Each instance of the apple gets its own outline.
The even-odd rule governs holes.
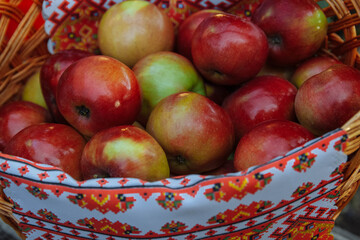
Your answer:
[[[4,153],[21,157],[31,160],[37,163],[48,164],[60,168],[76,180],[82,180],[82,177],[80,165],[81,154],[86,143],[85,139],[74,129],[70,126],[64,124],[54,123],[39,123],[26,127],[15,135],[8,143],[4,150]]]
[[[223,102],[226,98],[228,96],[234,91],[233,87],[229,86],[215,84],[207,81],[204,81],[206,93],[206,95],[209,99],[213,101],[219,105],[222,105]]]
[[[2,106],[0,108],[0,151],[4,149],[4,148],[13,136],[23,129],[31,125],[46,122],[52,121],[50,114],[47,109],[35,103],[26,101],[18,100],[19,101],[8,102]]]
[[[161,100],[155,107],[150,116],[146,126],[146,131],[156,139],[162,147],[167,155],[171,173],[177,175],[206,172],[217,168],[223,164],[232,152],[235,144],[234,128],[229,116],[220,106],[201,94],[190,92],[182,92],[173,94]]]
[[[98,42],[100,50],[103,54],[117,59],[131,68],[138,60],[147,55],[159,51],[172,51],[174,47],[175,35],[174,25],[166,13],[154,4],[147,1],[135,0],[133,1],[124,1],[116,4],[111,7],[105,12],[100,21],[98,28]]]
[[[213,170],[203,173],[205,175],[220,175],[232,173],[236,173],[237,171],[237,170],[234,165],[234,161],[233,158],[230,158],[226,160],[224,164],[217,168]]]
[[[326,16],[316,1],[310,0],[263,0],[261,4],[256,8],[251,19],[256,24],[266,33],[269,44],[269,62],[274,65],[281,66],[292,66],[314,55],[321,47],[327,35],[327,28],[328,24]]]
[[[298,90],[295,100],[295,111],[298,119],[301,124],[308,129],[315,135],[320,135],[340,127],[344,124],[356,113],[360,110],[360,71],[353,67],[343,64],[335,64],[326,70],[307,79]]]
[[[146,56],[138,61],[133,68],[133,70],[141,88],[142,96],[142,105],[138,120],[141,123],[145,126],[148,118],[151,112],[158,102],[165,97],[177,92],[192,91],[204,95],[206,94],[206,92],[202,77],[199,74],[193,65],[188,59],[181,55],[170,51],[161,51],[159,52],[153,53]]]
[[[56,100],[60,112],[66,120],[71,125],[86,137],[90,137],[100,130],[118,125],[131,124],[135,121],[141,107],[141,93],[139,84],[133,71],[123,63],[111,57],[98,55],[81,59],[69,66],[63,73],[58,83],[56,95]]]
[[[63,50],[49,56],[41,67],[40,72],[40,84],[43,96],[47,106],[50,112],[53,117],[55,122],[62,123],[67,123],[63,117],[59,111],[57,106],[56,99],[56,91],[58,82],[62,74],[67,67],[76,61],[82,58],[93,55],[91,53],[82,50],[72,49],[67,50]]]
[[[234,166],[239,171],[243,171],[253,166],[257,165],[264,164],[277,157],[284,155],[291,150],[304,144],[314,138],[314,135],[309,131],[298,123],[287,120],[270,120],[260,124],[248,132],[241,138],[236,147],[234,158]]]
[[[291,78],[295,70],[295,67],[289,67],[291,66],[286,67],[276,66],[273,65],[268,62],[266,62],[262,69],[260,71],[257,75],[258,76],[263,76],[272,75],[280,77],[290,81]]]
[[[144,130],[131,125],[123,125],[117,126],[100,131],[93,136],[88,142],[84,148],[81,160],[81,168],[83,173],[84,179],[88,179],[104,177],[126,177],[137,178],[148,181],[155,181],[170,177],[169,165],[164,151],[156,140]]]
[[[21,96],[21,100],[26,101],[32,102],[41,106],[47,109],[49,109],[48,108],[43,95],[40,84],[40,70],[37,70],[27,79],[22,90]]]
[[[237,85],[249,80],[257,75],[266,62],[268,51],[268,45],[266,36],[263,30],[249,20],[242,17],[231,14],[218,14],[208,17],[202,21],[196,29],[193,35],[191,47],[192,51],[192,56],[194,64],[204,78],[210,82],[221,85]]]
[[[193,35],[195,31],[198,26],[203,20],[209,16],[211,16],[220,13],[224,13],[223,11],[216,9],[202,9],[198,11],[193,13],[186,18],[184,20],[179,26],[176,38],[176,51],[187,58],[192,61],[191,48],[191,44]]]
[[[331,66],[335,64],[342,64],[342,62],[341,61],[329,56],[315,56],[308,59],[303,62],[298,66],[296,68],[293,74],[290,79],[291,82],[298,88],[309,78],[325,70]]]
[[[259,76],[247,82],[232,93],[226,97],[222,105],[224,109],[230,116],[234,124],[236,135],[236,139],[239,140],[243,135],[262,122],[270,120],[277,119],[296,121],[296,118],[294,104],[297,92],[297,88],[287,80],[273,75],[269,75],[267,76]]]

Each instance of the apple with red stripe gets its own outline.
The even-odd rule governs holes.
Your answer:
[[[155,107],[151,113],[145,130],[154,137],[162,147],[167,155],[171,173],[178,175],[205,172],[218,168],[227,160],[233,150],[235,142],[234,129],[232,122],[228,114],[218,105],[205,96],[192,92],[183,92],[173,94],[161,100]]]
[[[70,126],[64,124],[52,123],[41,123],[29,126],[20,131],[12,138],[4,149],[4,153],[21,157],[31,160],[38,163],[47,164],[58,167],[75,179],[78,180],[82,180],[82,175],[80,165],[80,161],[83,149],[86,143],[86,141],[83,136]]]
[[[360,71],[353,67],[343,64],[336,64],[323,71],[311,77],[304,82],[298,90],[295,100],[295,111],[298,119],[301,124],[308,129],[315,135],[319,136],[342,126],[353,116],[360,110]]]
[[[290,79],[291,82],[298,88],[308,79],[317,74],[327,69],[331,66],[337,64],[344,64],[339,60],[329,56],[315,56],[310,58],[299,64],[296,68],[293,74]]]
[[[41,67],[40,72],[40,84],[42,93],[44,97],[45,102],[50,112],[53,117],[55,122],[62,123],[66,123],[66,121],[61,114],[58,108],[56,101],[56,91],[59,80],[63,72],[73,63],[82,58],[87,57],[93,55],[92,53],[85,51],[77,49],[69,49],[61,51],[49,56]]]
[[[222,106],[229,114],[234,124],[237,140],[257,125],[265,121],[277,119],[296,121],[296,118],[294,104],[297,92],[297,88],[287,80],[276,76],[267,75],[269,76],[259,76],[247,82],[242,86],[226,97],[222,105]]]
[[[81,160],[81,168],[85,179],[99,178],[104,177],[133,177],[148,181],[154,181],[163,179],[169,177],[170,172],[165,152],[156,140],[143,129],[129,125],[118,126],[100,131],[91,138],[84,148]]]
[[[326,16],[315,0],[263,0],[261,4],[256,8],[251,19],[253,23],[260,27],[266,34],[269,44],[268,63],[278,66],[293,66],[314,55],[321,47],[327,35],[328,23]]]
[[[43,107],[34,103],[26,101],[16,101],[12,102],[9,102],[0,107],[0,151],[4,149],[7,144],[13,136],[23,129],[29,126],[40,123],[48,122],[52,121],[49,111]]]
[[[223,11],[216,9],[202,9],[198,11],[193,13],[184,20],[179,26],[176,41],[176,51],[187,58],[192,61],[191,46],[192,39],[195,31],[196,29],[203,20],[208,17],[219,13],[224,13]]]
[[[295,122],[287,120],[269,120],[258,125],[244,135],[237,144],[234,156],[234,165],[238,172],[239,171],[247,170],[248,168],[256,165],[265,164],[277,157],[283,156],[291,150],[304,144],[314,138],[314,136],[311,132],[301,125]]]
[[[249,20],[233,14],[223,13],[225,14],[216,14],[208,17],[203,20],[196,29],[193,35],[192,40],[191,47],[193,63],[205,79],[213,83],[221,85],[238,85],[256,76],[264,66],[268,55],[268,44],[266,36],[263,30]]]
[[[140,87],[133,71],[123,63],[113,58],[107,56],[97,55],[80,59],[68,67],[62,75],[58,83],[56,99],[59,110],[66,120],[70,124],[85,136],[90,137],[101,130],[118,125],[133,124],[140,110],[141,104],[141,96]]]

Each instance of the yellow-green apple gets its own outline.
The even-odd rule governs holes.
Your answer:
[[[313,0],[263,0],[261,4],[256,8],[251,19],[256,24],[266,33],[269,44],[269,63],[279,66],[292,66],[314,55],[319,50],[323,43],[327,34],[327,28],[328,24],[326,16],[318,4]]]
[[[143,129],[130,125],[122,125],[102,130],[94,135],[87,143],[83,151],[81,162],[81,168],[85,179],[99,178],[104,177],[124,177],[137,178],[148,181],[155,181],[170,177],[169,165],[164,151],[156,140]]]
[[[320,135],[340,127],[344,124],[356,113],[360,110],[360,71],[353,67],[343,64],[336,64],[331,66],[326,70],[311,77],[304,82],[298,90],[295,100],[295,111],[298,119],[301,124],[308,129],[315,135]]]
[[[138,61],[133,68],[135,74],[140,86],[142,94],[142,105],[138,120],[141,123],[145,126],[148,118],[151,112],[158,102],[165,97],[177,92],[192,91],[204,95],[207,93],[202,78],[193,65],[188,59],[178,53],[167,51],[161,51],[159,52],[153,53],[146,56]]]
[[[238,171],[242,171],[256,165],[264,164],[277,157],[283,156],[284,155],[291,150],[304,144],[314,138],[314,135],[303,126],[295,122],[287,120],[270,120],[260,124],[248,132],[241,138],[236,147],[234,158],[234,166]]]
[[[12,138],[4,149],[4,153],[21,157],[38,163],[47,164],[60,168],[76,180],[82,180],[82,177],[80,165],[81,155],[86,142],[82,135],[69,125],[56,123],[41,123],[32,125],[25,128],[19,132]]]
[[[157,140],[164,150],[167,155],[171,173],[178,175],[207,172],[221,166],[227,159],[232,152],[235,144],[235,136],[233,125],[229,116],[220,106],[204,96],[193,92],[182,92],[173,94],[161,100],[155,107],[150,116],[145,130],[152,135]]]
[[[297,88],[287,80],[273,75],[269,75],[267,76],[259,76],[247,82],[225,98],[222,106],[229,114],[234,124],[236,135],[236,139],[238,140],[246,133],[259,124],[265,121],[277,119],[296,121],[294,103],[297,92]]]
[[[100,130],[118,125],[127,124],[131,124],[135,121],[141,106],[141,93],[139,84],[133,71],[123,63],[111,57],[98,55],[83,58],[72,64],[64,71],[58,83],[56,95],[56,100],[60,111],[69,124],[70,124],[86,137],[90,137]]]
[[[43,95],[47,106],[55,122],[62,123],[67,123],[59,111],[57,106],[56,99],[56,91],[58,82],[62,74],[67,67],[76,61],[82,58],[92,55],[91,53],[82,50],[72,49],[60,51],[49,56],[41,67],[40,72],[40,84]]]
[[[298,88],[309,78],[325,70],[331,66],[335,64],[341,64],[343,63],[339,60],[329,56],[315,56],[310,58],[299,64],[296,68],[293,74],[290,79],[291,82]]]
[[[41,106],[47,109],[49,109],[48,108],[43,95],[40,84],[40,71],[38,70],[29,77],[26,81],[22,90],[21,99],[21,100],[26,101],[32,102]]]
[[[263,30],[249,20],[242,17],[231,14],[217,14],[208,17],[203,20],[196,29],[193,35],[191,47],[193,61],[195,66],[206,80],[221,85],[237,85],[254,78],[264,65],[266,61],[268,53],[268,44],[266,36]]]
[[[111,7],[105,12],[100,21],[98,29],[98,43],[102,54],[116,58],[131,68],[138,60],[147,55],[159,51],[172,51],[174,47],[175,33],[173,23],[165,12],[149,1],[134,0],[132,1],[124,1],[116,4]]]
[[[4,149],[4,148],[13,136],[23,129],[31,125],[46,122],[51,122],[52,120],[50,114],[47,109],[39,105],[32,102],[24,101],[21,100],[17,101],[9,102],[0,107],[0,151]]]
[[[178,31],[176,37],[176,51],[187,58],[192,61],[191,48],[191,43],[193,35],[195,31],[198,26],[203,20],[209,16],[211,16],[220,13],[224,13],[223,11],[216,9],[202,9],[198,11],[193,13],[186,18],[184,20],[179,26]]]

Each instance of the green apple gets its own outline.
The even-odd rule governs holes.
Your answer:
[[[192,63],[186,57],[174,52],[163,51],[151,54],[143,58],[132,68],[140,85],[142,96],[142,105],[138,120],[141,123],[145,126],[150,113],[160,100],[172,94],[180,92],[189,91],[198,93],[202,95],[206,95],[206,91],[203,79],[199,74]]]
[[[26,82],[23,89],[22,94],[22,100],[32,102],[41,106],[47,109],[47,106],[41,89],[40,82],[40,72],[39,70],[32,74]]]
[[[102,54],[115,58],[127,65],[131,67],[141,58],[151,53],[166,50],[173,50],[174,46],[175,32],[173,23],[166,13],[155,5],[147,1],[133,0],[135,1],[124,1],[114,5],[105,12],[100,21],[98,29],[98,43]]]

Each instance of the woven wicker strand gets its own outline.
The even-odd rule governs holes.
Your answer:
[[[17,7],[21,0],[14,0],[8,2],[0,1],[0,38],[1,42],[0,49],[0,105],[1,105],[18,95],[26,79],[40,67],[49,54],[46,46],[47,36],[43,27],[37,30],[33,26],[34,22],[41,12],[42,3],[38,1],[35,1],[24,15]],[[11,20],[19,24],[9,40],[6,36],[7,29]]]

